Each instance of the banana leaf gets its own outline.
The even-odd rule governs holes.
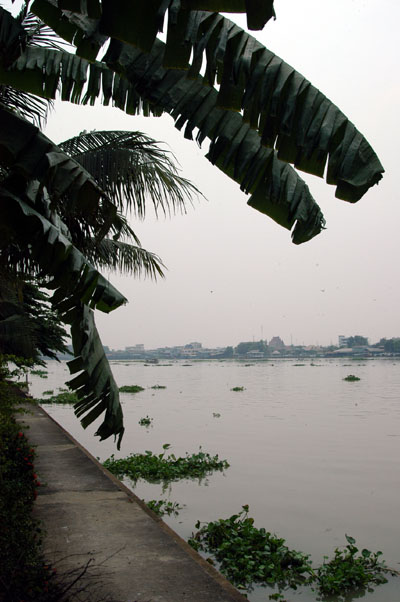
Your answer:
[[[54,85],[54,94],[60,82],[62,98],[78,102],[84,90],[84,82],[87,76],[89,81],[82,103],[94,102],[103,91],[107,102],[111,98],[116,106],[126,110],[130,112],[140,112],[142,98],[159,113],[161,108],[172,115],[179,129],[186,123],[185,137],[190,138],[196,126],[199,130],[197,139],[200,144],[207,136],[211,141],[207,158],[229,176],[239,183],[242,190],[252,195],[247,204],[270,217],[289,230],[293,228],[292,237],[294,244],[305,242],[320,232],[325,223],[321,210],[315,202],[307,186],[294,169],[278,159],[277,152],[264,146],[260,137],[239,113],[217,106],[218,91],[204,84],[204,79],[199,75],[194,79],[189,79],[184,71],[166,70],[162,67],[162,55],[154,51],[149,55],[119,42],[112,42],[106,57],[109,67],[100,63],[92,64],[79,57],[72,57],[77,64],[67,77],[62,77],[62,53],[53,49],[29,48],[17,61],[15,70],[6,74],[13,78],[12,85],[23,85],[26,72],[32,72],[38,83],[32,92],[46,94],[48,78]],[[121,95],[121,82],[125,83],[124,87],[125,93]],[[111,76],[105,81],[105,72]],[[79,74],[78,81],[74,77],[74,73]],[[138,101],[131,104],[134,97]]]
[[[82,12],[69,14],[71,20],[77,28],[76,36],[86,40],[96,37],[102,45],[108,35],[111,40],[111,47],[103,61],[118,71],[115,48],[120,46],[114,40],[126,42],[135,47],[131,65],[126,64],[128,52],[124,50],[124,63],[119,65],[120,72],[130,71],[129,79],[144,98],[150,98],[139,90],[143,71],[137,71],[138,51],[139,47],[147,56],[146,72],[153,75],[155,60],[158,69],[168,67],[164,75],[169,76],[169,69],[173,67],[189,71],[189,77],[198,75],[204,57],[206,61],[206,77],[202,85],[213,84],[216,77],[220,85],[217,103],[221,107],[243,113],[243,118],[259,133],[263,145],[277,150],[279,159],[293,164],[299,169],[322,177],[327,163],[327,183],[336,185],[336,197],[351,202],[357,202],[368,189],[380,180],[384,170],[378,158],[367,141],[341,111],[303,77],[246,32],[220,14],[197,9],[196,3],[171,4],[169,22],[176,30],[172,36],[167,36],[166,44],[144,32],[160,29],[162,20],[160,13],[166,6],[160,2],[144,2],[147,6],[146,11],[132,23],[131,15],[141,3],[116,3],[103,0],[98,12],[102,10],[100,18],[90,19]],[[49,4],[49,0],[36,0],[32,9],[44,18],[43,11]],[[179,14],[185,10],[184,26],[178,26]],[[182,66],[182,53],[193,58]],[[251,11],[260,11],[261,4],[254,2]],[[236,3],[231,2],[232,12],[241,12]],[[167,58],[167,64],[159,65],[158,57]],[[57,18],[67,18],[68,14],[60,11]],[[192,100],[189,111],[193,112],[195,107]],[[195,127],[205,127],[203,122]],[[176,54],[177,64],[172,60]],[[110,51],[114,56],[110,62]],[[216,2],[214,11],[219,8]]]

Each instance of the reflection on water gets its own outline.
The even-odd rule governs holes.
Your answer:
[[[199,448],[228,460],[231,466],[225,473],[212,474],[200,483],[191,481],[172,483],[164,491],[161,485],[138,482],[134,491],[144,500],[165,498],[185,506],[176,518],[167,516],[166,520],[185,540],[189,537],[197,520],[206,521],[229,516],[239,511],[242,505],[248,504],[257,525],[286,538],[288,546],[311,554],[315,563],[321,562],[324,554],[332,554],[335,547],[345,544],[345,533],[354,536],[361,549],[382,550],[388,565],[400,570],[399,504],[400,492],[400,363],[389,360],[371,360],[359,365],[339,360],[315,360],[302,366],[295,366],[293,361],[274,359],[273,363],[263,362],[250,365],[234,362],[196,362],[189,366],[178,362],[167,365],[145,365],[135,362],[113,362],[113,372],[119,386],[137,384],[146,388],[142,393],[121,395],[127,430],[119,453],[111,440],[100,443],[93,437],[94,427],[84,432],[70,407],[43,406],[94,455],[104,459],[113,453],[118,457],[147,450],[160,453],[164,443],[170,443],[174,455],[196,452]],[[69,376],[65,364],[49,363],[49,379],[32,376],[31,394],[39,397],[44,390],[60,387]],[[369,601],[399,602],[400,586],[392,581],[363,597]],[[254,602],[269,599],[266,590],[259,589],[248,596]],[[316,600],[311,593],[291,592],[287,599]],[[138,421],[147,415],[153,419],[151,430],[140,426]],[[347,382],[342,379],[350,373],[355,374],[361,381]],[[245,387],[243,391],[230,391],[235,386]],[[163,385],[166,389],[150,389],[155,385]]]

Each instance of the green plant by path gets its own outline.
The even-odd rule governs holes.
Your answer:
[[[254,519],[248,516],[249,507],[245,505],[239,513],[228,518],[206,523],[200,528],[200,520],[196,524],[197,533],[192,535],[188,542],[194,549],[208,552],[212,554],[218,562],[221,572],[237,587],[248,588],[252,583],[277,584],[282,587],[291,586],[296,586],[307,581],[313,573],[308,555],[289,549],[286,545],[284,539],[272,535],[263,528],[259,529],[254,526]]]
[[[142,418],[137,422],[142,426],[149,426],[152,424],[153,420],[153,419],[146,415],[147,416]]]
[[[351,374],[347,376],[342,380],[350,382],[360,381],[360,378],[354,375]]]
[[[177,502],[165,501],[167,500],[150,500],[145,502],[148,507],[159,516],[172,515],[177,516],[182,508]]]
[[[126,385],[119,388],[120,393],[121,392],[132,393],[137,393],[145,390],[144,388],[138,385]]]
[[[61,599],[61,592],[56,583],[55,573],[50,565],[44,561],[41,544],[42,534],[39,521],[32,516],[32,509],[40,483],[35,471],[34,464],[35,452],[15,418],[15,413],[21,413],[20,402],[29,403],[29,399],[14,387],[0,378],[0,480],[1,484],[0,511],[0,600],[10,602],[54,602]]]
[[[187,452],[185,457],[177,457],[173,454],[165,456],[166,450],[171,446],[168,444],[163,444],[164,451],[160,454],[154,454],[150,451],[147,451],[143,454],[133,454],[121,459],[115,459],[113,455],[102,464],[119,478],[126,476],[135,481],[140,478],[142,478],[150,482],[168,482],[186,478],[200,478],[216,470],[222,471],[230,466],[226,460],[220,460],[218,455],[212,456],[204,451],[200,448],[199,453],[189,455]]]

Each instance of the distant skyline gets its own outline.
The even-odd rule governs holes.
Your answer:
[[[155,220],[150,209],[145,221],[133,225],[144,247],[160,255],[167,266],[166,279],[157,283],[109,274],[111,281],[129,298],[129,304],[108,315],[95,314],[103,344],[117,349],[143,342],[147,348],[181,345],[183,341],[201,341],[208,347],[234,345],[241,341],[279,336],[286,342],[327,345],[336,343],[339,334],[361,334],[371,341],[400,336],[399,312],[400,294],[398,268],[400,208],[398,178],[398,150],[400,91],[398,38],[397,29],[400,18],[400,4],[392,0],[326,0],[322,3],[318,0],[276,2],[277,19],[255,36],[304,75],[344,112],[367,138],[378,155],[386,171],[380,184],[372,188],[358,204],[351,205],[334,198],[334,189],[320,179],[302,174],[327,219],[327,229],[313,240],[298,247],[291,243],[290,233],[246,205],[247,198],[238,187],[205,159],[206,145],[199,149],[195,142],[185,140],[169,116],[158,118],[129,117],[116,109],[99,107],[80,107],[58,102],[45,131],[55,141],[65,140],[85,129],[136,129],[167,143],[181,165],[182,173],[199,187],[208,200],[195,199],[185,215]]]
[[[108,348],[113,351],[124,350],[127,348],[131,349],[136,346],[144,345],[144,350],[146,351],[155,349],[174,348],[178,348],[188,346],[194,343],[200,343],[204,349],[210,349],[231,347],[236,348],[240,343],[253,341],[253,338],[232,343],[215,346],[209,346],[200,341],[192,341],[192,340],[179,343],[175,345],[161,345],[154,347],[148,347],[140,342],[131,343],[120,348],[114,347],[107,345]],[[320,343],[287,341],[278,335],[275,335],[267,339],[254,338],[254,342],[258,342],[261,340],[269,344],[272,339],[277,337],[281,339],[286,347],[292,346],[316,346],[327,347],[331,345],[338,347],[339,345],[339,334],[335,341],[326,345]],[[398,337],[379,337],[378,340],[372,340],[367,336],[360,333],[353,333],[345,337],[348,338],[357,335],[365,336],[368,340],[368,345],[374,345],[384,338],[390,339]]]

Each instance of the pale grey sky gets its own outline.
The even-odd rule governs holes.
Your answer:
[[[327,230],[311,241],[298,247],[291,243],[290,233],[246,205],[246,197],[238,187],[205,159],[206,145],[200,150],[194,142],[186,141],[168,116],[157,118],[128,117],[117,109],[81,107],[59,102],[46,127],[46,134],[57,143],[86,129],[136,129],[167,143],[182,167],[182,174],[192,180],[209,200],[196,200],[186,215],[155,221],[150,211],[145,221],[134,225],[144,247],[160,255],[168,267],[167,278],[157,283],[110,274],[110,280],[129,298],[129,304],[107,316],[96,313],[96,320],[104,343],[116,349],[142,342],[147,347],[180,345],[195,340],[206,346],[236,345],[239,341],[280,336],[288,343],[336,344],[338,335],[362,334],[374,342],[381,337],[400,336],[398,258],[399,236],[398,149],[400,96],[398,34],[400,4],[394,0],[276,0],[277,20],[269,23],[257,36],[265,45],[297,69],[334,102],[355,124],[373,146],[386,170],[383,180],[354,206],[334,198],[334,188],[311,176],[304,176],[327,221]]]

